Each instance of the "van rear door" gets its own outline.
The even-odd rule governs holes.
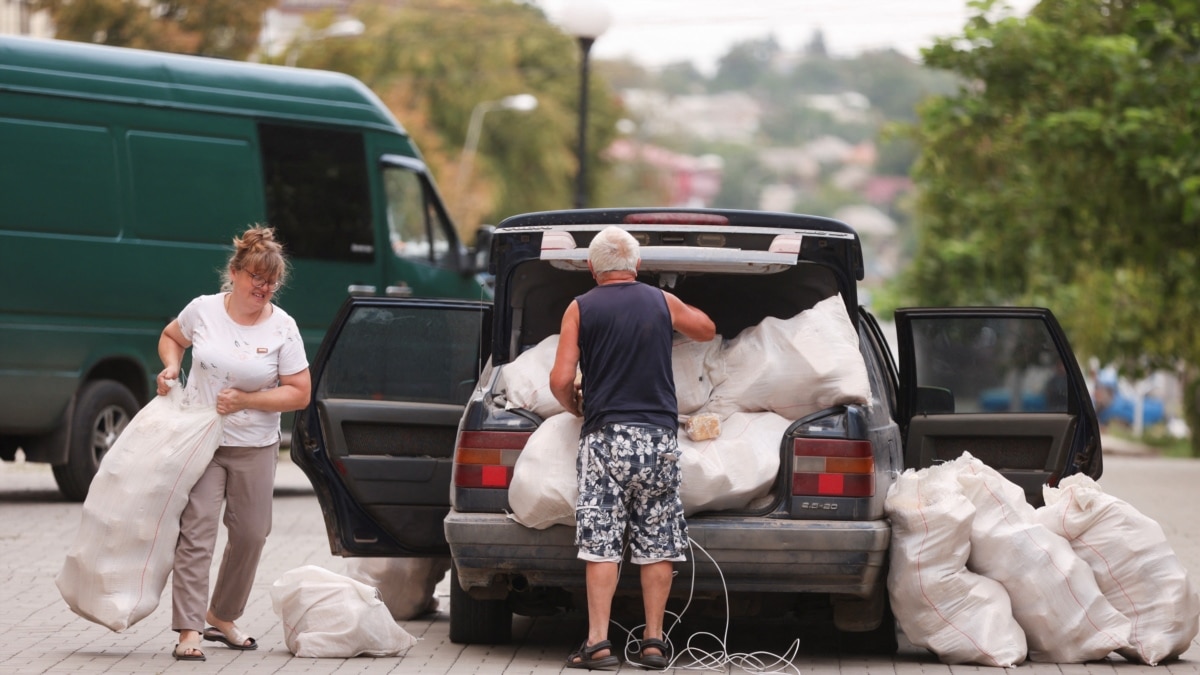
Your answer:
[[[309,406],[297,416],[290,455],[311,480],[323,511],[333,553],[344,556],[448,556],[442,522],[448,511],[453,454],[459,421],[490,350],[491,305],[472,301],[351,297],[345,301],[312,364],[313,396]]]
[[[1060,478],[1079,471],[1098,479],[1102,470],[1098,420],[1078,363],[1062,329],[1050,310],[1038,308],[924,308],[895,311],[899,364],[898,421],[905,436],[905,467],[920,468],[955,459],[967,451],[1022,487],[1030,504],[1042,504],[1042,484],[1056,485]]]

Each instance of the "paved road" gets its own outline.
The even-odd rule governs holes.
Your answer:
[[[342,573],[344,562],[330,555],[318,505],[304,476],[283,457],[277,480],[275,520],[246,615],[238,622],[260,638],[259,651],[237,652],[214,645],[207,648],[208,662],[199,664],[175,662],[169,653],[176,636],[169,629],[169,594],[150,617],[119,634],[80,618],[69,610],[53,584],[79,522],[80,506],[61,501],[47,466],[0,463],[0,673],[250,673],[409,673],[417,675],[557,673],[563,671],[563,659],[586,631],[583,616],[516,620],[513,645],[500,647],[462,646],[449,643],[446,581],[437,588],[443,611],[427,618],[402,623],[403,628],[421,640],[400,658],[311,659],[294,657],[285,646],[279,620],[270,608],[269,587],[283,572],[311,563]],[[1200,579],[1200,525],[1196,521],[1196,486],[1200,484],[1200,462],[1122,455],[1107,457],[1103,486],[1162,524],[1170,542],[1195,579]],[[894,657],[842,657],[801,653],[783,665],[761,655],[762,668],[752,668],[745,663],[715,668],[716,672],[755,672],[931,675],[976,673],[990,669],[971,666],[944,666],[925,650],[912,647],[901,635],[901,651]],[[1018,672],[1042,675],[1157,674],[1200,673],[1200,643],[1195,643],[1179,662],[1155,668],[1131,665],[1118,657],[1085,665],[1024,664]],[[791,641],[786,626],[737,625],[727,651],[734,654],[760,648],[783,653]],[[672,636],[677,645],[687,639],[678,634]],[[641,672],[632,666],[623,666],[622,672]],[[677,668],[678,674],[696,670]]]

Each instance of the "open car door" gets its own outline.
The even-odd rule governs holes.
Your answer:
[[[1079,471],[1099,479],[1102,469],[1098,420],[1078,363],[1057,320],[1049,310],[1037,308],[921,308],[895,311],[900,376],[898,421],[905,436],[905,467],[920,468],[952,460],[968,452],[1022,487],[1030,504],[1042,505],[1042,485],[1056,485],[1062,477]]]
[[[458,424],[490,349],[491,305],[472,301],[351,297],[343,304],[312,364],[313,396],[308,408],[297,414],[290,455],[312,482],[323,513],[333,554],[344,556],[448,556],[442,521],[448,512],[452,463]]]

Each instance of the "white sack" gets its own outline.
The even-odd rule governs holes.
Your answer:
[[[939,466],[930,468],[902,473],[888,491],[884,507],[893,528],[887,584],[892,610],[902,631],[915,646],[927,648],[946,664],[975,664],[994,667],[1013,667],[1023,662],[1027,654],[1026,636],[1014,618],[1008,593],[1000,583],[967,570],[966,564],[971,549],[970,536],[976,507],[964,496],[956,479]]]
[[[137,413],[103,458],[83,505],[80,526],[56,581],[63,598],[76,614],[118,632],[148,616],[157,606],[173,564],[181,516],[192,488],[206,469],[222,437],[223,421],[213,405],[189,405],[183,388],[173,385],[166,396],[157,396]]]
[[[1105,597],[1132,622],[1131,648],[1117,650],[1126,658],[1153,666],[1188,650],[1200,627],[1200,600],[1187,572],[1168,543],[1160,525],[1124,501],[1106,493],[1088,475],[1076,474],[1062,480],[1058,488],[1043,487],[1045,506],[1037,510],[1037,521],[1068,540],[1077,554],[1089,564]]]
[[[506,409],[522,408],[533,412],[542,418],[547,419],[565,411],[550,390],[549,375],[554,363],[559,339],[559,335],[555,334],[546,338],[532,348],[525,351],[510,363],[504,366],[502,371],[506,397]]]
[[[439,603],[434,594],[436,586],[445,576],[451,565],[448,557],[430,558],[368,558],[348,558],[346,565],[346,575],[378,590],[393,619],[400,621],[409,620],[438,609]]]
[[[680,415],[690,415],[703,407],[709,401],[715,383],[724,379],[724,363],[721,356],[722,348],[722,338],[718,336],[706,342],[698,342],[677,334],[673,343],[672,356],[673,379],[675,385],[678,411]]]
[[[543,340],[534,347],[524,352],[503,368],[503,375],[507,409],[521,408],[529,410],[546,419],[566,411],[554,397],[549,386],[549,375],[554,363],[559,337],[557,333]],[[672,352],[672,363],[678,410],[681,414],[691,414],[707,403],[713,388],[712,378],[722,371],[723,365],[720,360],[721,340],[719,336],[707,342],[697,342],[676,334]]]
[[[575,508],[578,495],[578,476],[576,462],[583,419],[564,412],[545,420],[528,439],[515,464],[508,494],[509,505],[512,510],[510,517],[523,525],[536,529],[544,529],[556,524],[575,525]]]
[[[968,566],[973,571],[998,581],[1008,590],[1015,617],[1027,636],[1030,660],[1055,663],[1078,663],[1105,658],[1110,652],[1129,647],[1131,624],[1103,595],[1089,566],[1073,550],[1065,539],[1036,522],[1034,509],[1026,502],[1023,489],[980,461],[965,453],[951,463],[965,494],[976,507]]]
[[[681,432],[679,436],[681,480],[680,493],[686,516],[702,511],[714,511],[745,508],[754,500],[767,494],[778,476],[782,437],[792,421],[773,413],[735,413],[722,423],[720,437],[711,440],[693,441]]]
[[[722,353],[724,364],[724,380],[715,384],[710,401],[702,410],[718,414],[723,418],[735,412],[771,411],[793,420],[822,409],[841,404],[865,404],[870,396],[870,387],[865,364],[858,348],[858,339],[840,295],[835,295],[787,320],[770,317],[743,331],[726,343]]]
[[[739,413],[732,416],[723,424],[721,437],[695,443],[679,432],[681,480],[680,495],[687,515],[702,511],[745,508],[755,499],[768,493],[778,474],[781,441],[790,421],[772,413]],[[541,530],[555,524],[574,526],[578,484],[576,460],[582,419],[565,412],[546,420],[529,438],[515,465],[509,492],[510,517],[528,527]]]
[[[361,655],[380,657],[397,655],[413,646],[418,640],[397,624],[375,588],[317,566],[307,565],[285,572],[271,587],[272,608],[281,619],[286,647],[296,656],[318,658],[350,658]]]

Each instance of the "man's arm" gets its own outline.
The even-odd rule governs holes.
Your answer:
[[[555,361],[550,373],[550,386],[552,394],[567,411],[577,416],[581,415],[576,397],[575,378],[580,355],[578,344],[579,328],[579,311],[577,302],[573,301],[564,313],[561,325]]]
[[[673,329],[693,340],[700,342],[705,342],[711,340],[715,337],[715,324],[707,314],[700,310],[685,303],[676,296],[663,290],[671,316]]]

